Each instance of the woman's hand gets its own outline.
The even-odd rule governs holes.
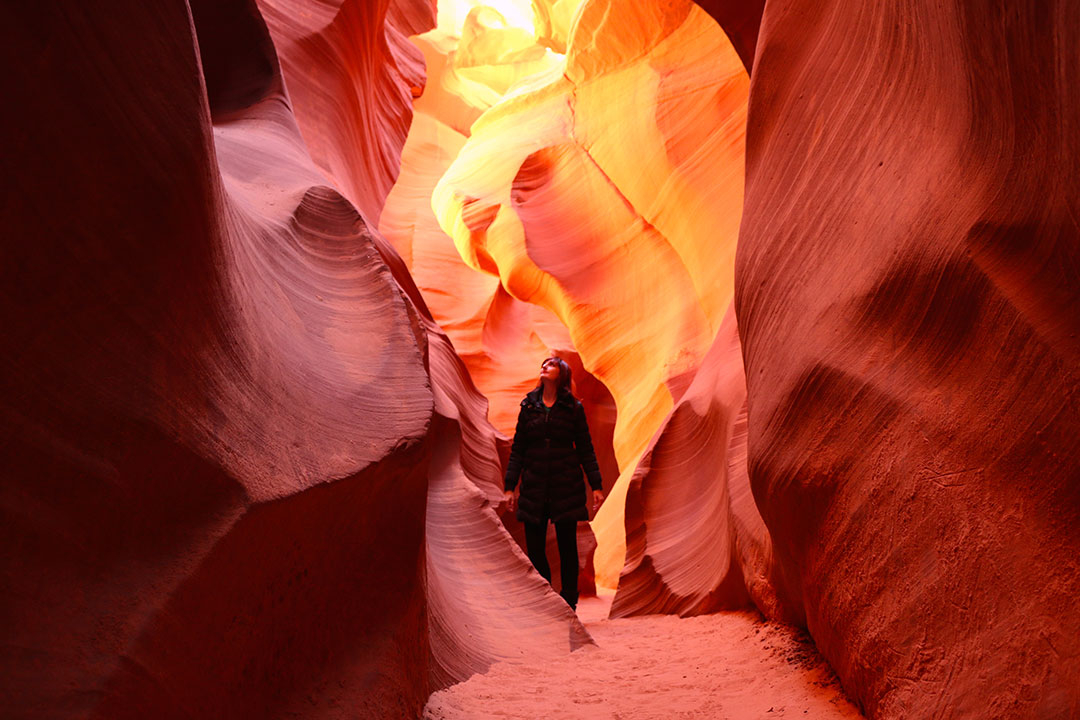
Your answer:
[[[514,512],[516,507],[516,498],[515,494],[513,490],[508,490],[504,492],[504,498],[507,504],[507,508],[509,512]]]
[[[594,514],[597,512],[604,499],[604,493],[600,490],[593,490],[592,493],[593,506],[593,510]]]

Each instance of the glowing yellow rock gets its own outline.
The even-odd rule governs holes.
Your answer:
[[[433,204],[439,223],[470,267],[494,274],[512,297],[549,309],[565,324],[586,368],[609,388],[619,409],[614,444],[624,478],[701,363],[732,297],[732,267],[742,199],[743,135],[748,80],[742,63],[719,27],[694,4],[606,0],[581,6],[568,41],[565,72],[520,85],[473,123],[470,137],[434,191]],[[593,524],[598,536],[598,582],[613,585],[622,565],[622,515],[616,491]]]

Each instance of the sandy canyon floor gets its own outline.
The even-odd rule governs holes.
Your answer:
[[[556,664],[498,663],[486,673],[432,695],[425,709],[424,720],[456,720],[488,718],[527,719],[672,720],[696,717],[723,720],[862,718],[856,707],[847,699],[834,675],[807,637],[786,626],[764,621],[754,612],[731,612],[688,618],[660,615],[606,620],[610,599],[582,599],[577,612],[598,645],[583,647]]]

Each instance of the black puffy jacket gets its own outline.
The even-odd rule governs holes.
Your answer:
[[[547,518],[556,521],[573,519],[580,521],[588,520],[587,498],[582,477],[583,469],[593,490],[602,490],[601,478],[582,404],[567,390],[560,391],[553,406],[547,411],[542,401],[542,388],[536,388],[525,396],[521,404],[504,482],[505,490],[513,490],[522,475],[522,484],[516,517],[523,522],[541,523]]]

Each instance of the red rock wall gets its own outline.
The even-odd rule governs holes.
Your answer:
[[[2,51],[11,68],[35,57],[35,72],[13,75],[11,145],[19,179],[4,203],[4,226],[21,241],[7,244],[1,271],[3,483],[0,487],[0,563],[4,640],[0,656],[0,715],[13,718],[66,717],[135,718],[416,716],[432,687],[487,666],[499,654],[534,644],[543,652],[562,653],[590,639],[552,595],[529,580],[528,565],[489,508],[441,533],[431,525],[465,507],[464,492],[481,509],[497,491],[499,468],[495,431],[484,421],[485,403],[430,318],[399,257],[311,161],[284,92],[273,44],[253,3],[230,3],[81,5],[63,8],[21,6],[9,16],[11,38]],[[483,603],[456,591],[447,564],[479,555],[506,575]],[[474,644],[467,623],[507,604],[501,590],[516,597],[493,640]],[[436,480],[449,473],[458,485],[456,495]],[[427,630],[449,617],[450,636]],[[458,555],[432,552],[439,542],[450,543]]]
[[[5,217],[28,240],[8,247],[4,278],[5,438],[4,544],[5,648],[2,658],[6,717],[193,717],[279,714],[302,710],[310,716],[339,717],[344,707],[417,709],[425,697],[424,593],[417,574],[423,560],[423,496],[424,436],[432,401],[410,315],[362,224],[340,211],[345,201],[319,183],[279,94],[274,59],[266,43],[252,42],[240,65],[206,57],[213,114],[233,117],[212,129],[187,5],[124,6],[20,10],[14,56],[43,58],[33,84],[19,80],[12,100],[19,109],[19,155],[25,174]],[[222,29],[246,39],[259,38],[257,17],[237,3],[199,29],[208,50]],[[240,87],[215,75],[222,66],[236,68]],[[383,541],[398,549],[394,555],[370,552]],[[368,503],[386,507],[382,517],[363,512]]]
[[[1069,2],[911,2],[871,4],[842,0],[769,0],[763,16],[749,97],[746,195],[736,270],[736,305],[748,386],[750,480],[777,555],[792,579],[792,603],[847,689],[873,718],[1060,718],[1080,716],[1080,533],[1080,403],[1077,396],[1080,305],[1079,185],[1071,169],[1080,166],[1080,92],[1070,79],[1080,65],[1080,9]]]

